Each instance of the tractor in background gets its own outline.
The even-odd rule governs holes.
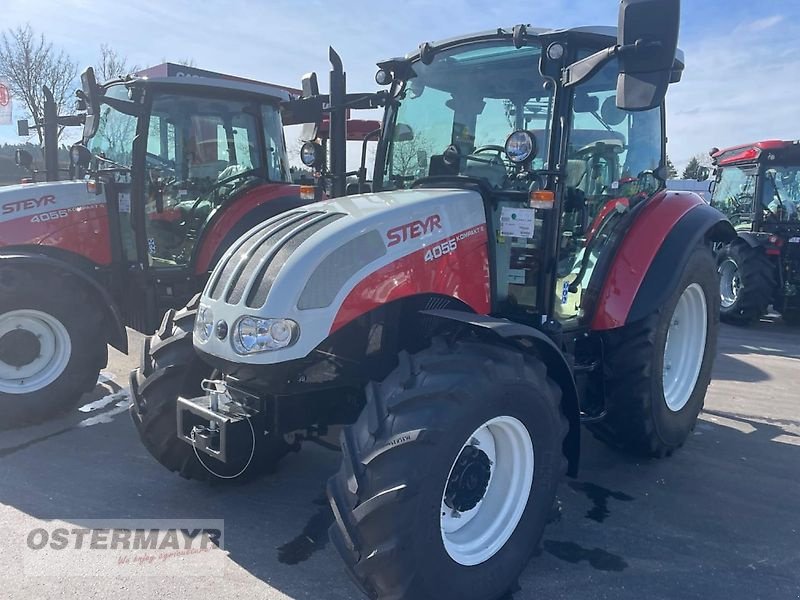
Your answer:
[[[155,330],[165,310],[183,305],[202,288],[215,264],[233,242],[252,227],[280,213],[324,197],[317,187],[291,184],[283,125],[322,120],[321,105],[306,108],[303,117],[286,108],[302,94],[299,90],[168,63],[98,85],[91,67],[82,75],[78,99],[80,114],[59,117],[54,102],[48,103],[44,121],[45,170],[32,176],[37,182],[0,189],[0,407],[4,416],[1,428],[39,422],[73,406],[82,393],[91,390],[107,360],[107,344],[127,353],[126,325],[149,334]],[[83,125],[82,139],[70,149],[71,164],[67,178],[58,167],[56,151],[58,127]],[[31,168],[33,158],[24,151],[17,154],[19,164]],[[20,134],[26,134],[27,122],[21,123]]]
[[[731,220],[737,232],[736,239],[718,250],[722,319],[733,324],[748,324],[759,319],[772,306],[788,324],[800,325],[800,141],[769,140],[711,152],[716,171],[711,203]]]

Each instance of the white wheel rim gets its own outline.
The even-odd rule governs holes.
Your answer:
[[[728,258],[719,266],[721,303],[723,308],[729,308],[733,306],[738,299],[741,287],[741,281],[738,266],[732,259]]]
[[[21,365],[7,363],[0,359],[0,393],[15,394],[24,394],[38,391],[55,381],[65,370],[69,362],[71,354],[71,343],[68,331],[58,319],[48,313],[31,309],[22,309],[0,314],[0,339],[11,332],[20,331],[33,336],[38,340],[39,350],[38,355]]]
[[[666,404],[671,411],[678,412],[686,406],[696,385],[704,356],[708,327],[707,304],[703,288],[695,282],[683,292],[672,315],[665,345],[663,369],[663,388]]]
[[[446,550],[451,559],[464,566],[473,566],[483,563],[493,557],[508,541],[518,525],[528,503],[534,476],[534,449],[530,434],[524,424],[514,417],[502,416],[486,422],[473,433],[462,447],[451,467],[442,497],[440,512],[441,536]],[[488,483],[482,497],[472,509],[459,512],[450,505],[459,503],[447,498],[449,485],[459,467],[459,459],[468,447],[472,447],[483,453],[491,463]]]

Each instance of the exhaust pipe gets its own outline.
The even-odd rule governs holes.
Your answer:
[[[329,58],[332,68],[330,72],[330,169],[332,180],[331,192],[333,197],[340,197],[345,195],[346,189],[347,110],[346,105],[346,75],[343,69],[342,60],[336,51],[330,46],[329,51]]]

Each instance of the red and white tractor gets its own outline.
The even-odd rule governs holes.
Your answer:
[[[146,447],[164,466],[187,477],[206,479],[249,477],[265,471],[297,443],[341,425],[342,468],[327,484],[335,519],[329,535],[357,584],[370,598],[481,600],[500,597],[514,582],[538,544],[562,476],[578,471],[581,423],[608,444],[645,456],[667,457],[685,442],[702,408],[714,358],[719,318],[718,281],[712,245],[736,235],[724,216],[692,193],[666,192],[664,100],[669,84],[679,81],[684,65],[678,46],[679,0],[622,0],[619,30],[601,26],[552,31],[520,25],[423,45],[408,57],[381,62],[376,80],[389,88],[371,192],[287,211],[251,229],[223,255],[201,295],[183,310],[169,312],[131,380],[134,418]],[[341,107],[341,89],[332,87],[331,104]]]
[[[183,305],[203,287],[212,268],[234,241],[252,227],[284,211],[315,201],[315,189],[292,184],[285,147],[283,125],[298,121],[285,108],[301,91],[182,66],[166,64],[98,86],[90,69],[83,74],[79,100],[86,114],[59,117],[51,101],[45,123],[46,182],[10,186],[0,190],[0,396],[1,428],[40,421],[74,404],[83,392],[92,389],[107,358],[107,344],[127,352],[126,325],[152,334],[165,310]],[[58,126],[84,124],[83,140],[71,149],[70,180],[59,181],[56,147]],[[17,161],[30,167],[33,157],[21,151]]]

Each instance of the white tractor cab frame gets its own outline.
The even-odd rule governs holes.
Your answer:
[[[258,475],[305,438],[315,438],[342,424],[342,467],[327,485],[335,520],[330,536],[356,583],[370,598],[480,600],[500,597],[513,583],[538,544],[562,474],[578,472],[581,422],[606,443],[646,456],[668,456],[685,442],[694,426],[709,384],[718,327],[718,283],[711,245],[735,235],[725,217],[692,193],[666,193],[664,102],[668,85],[679,80],[684,60],[678,49],[679,0],[622,0],[619,28],[537,29],[523,25],[422,45],[413,55],[380,63],[376,81],[388,87],[371,191],[285,212],[249,231],[220,260],[201,295],[182,311],[168,313],[131,380],[134,418],[145,446],[164,466],[187,477],[211,480]],[[332,128],[344,127],[344,76],[331,85]],[[344,166],[334,163],[332,176],[342,190]]]

